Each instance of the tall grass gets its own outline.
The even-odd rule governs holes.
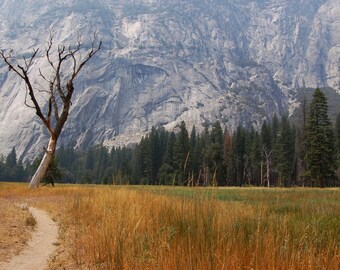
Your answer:
[[[340,269],[340,189],[306,189],[216,188],[212,189],[188,188],[142,187],[61,186],[54,188],[40,188],[36,190],[28,190],[26,186],[0,183],[0,199],[27,201],[50,211],[60,224],[62,241],[79,269]]]
[[[188,189],[164,189],[159,191],[150,189],[108,188],[90,188],[74,197],[70,209],[75,232],[74,257],[80,268],[89,266],[101,269],[340,269],[340,190],[315,191],[305,190],[293,191],[289,190],[237,189],[225,189],[213,191]]]

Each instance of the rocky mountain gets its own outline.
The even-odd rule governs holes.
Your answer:
[[[56,44],[71,44],[80,33],[85,46],[89,46],[93,31],[97,31],[104,45],[101,51],[86,67],[77,79],[75,96],[70,116],[61,139],[64,144],[72,142],[77,148],[99,143],[116,144],[135,142],[153,126],[164,126],[171,130],[184,119],[190,129],[194,124],[200,130],[218,120],[229,129],[234,129],[238,124],[259,127],[264,119],[270,119],[274,114],[292,113],[299,103],[296,98],[300,88],[329,87],[340,94],[340,0],[171,0],[42,0],[30,1],[0,0],[0,47],[5,50],[13,49],[18,56],[29,55],[34,47],[43,50],[52,30]],[[0,153],[7,154],[14,145],[18,154],[30,159],[46,145],[47,133],[39,122],[33,110],[25,107],[25,85],[0,62]],[[37,70],[48,68],[41,53],[30,74],[38,75]],[[37,75],[35,83],[39,86],[39,79]]]

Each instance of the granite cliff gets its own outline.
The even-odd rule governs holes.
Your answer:
[[[85,46],[90,42],[93,30],[97,31],[104,45],[101,51],[86,67],[77,80],[75,96],[70,116],[61,139],[64,144],[72,142],[79,148],[98,143],[115,144],[126,144],[137,141],[153,126],[163,126],[172,130],[183,119],[190,129],[194,124],[200,130],[218,120],[229,129],[234,129],[238,124],[259,127],[264,119],[269,119],[275,114],[292,113],[299,104],[295,98],[301,88],[329,87],[340,93],[340,6],[338,0],[234,0],[206,0],[202,1],[186,0],[80,0],[44,0],[30,1],[0,0],[0,47],[5,50],[12,49],[20,55],[29,54],[33,48],[44,48],[51,29],[55,34],[55,43],[72,43],[80,32]],[[0,153],[7,154],[14,145],[19,154],[31,159],[46,144],[46,133],[32,110],[24,106],[25,85],[0,62]],[[32,69],[32,74],[47,67],[42,54]]]

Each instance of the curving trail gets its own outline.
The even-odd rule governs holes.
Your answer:
[[[48,267],[47,263],[50,256],[55,251],[56,247],[54,244],[57,240],[58,234],[58,226],[49,216],[45,211],[30,207],[29,210],[35,218],[37,222],[36,229],[32,235],[32,239],[28,242],[28,246],[17,256],[13,257],[10,262],[6,263],[0,263],[0,270],[7,270],[11,269],[20,270],[39,270],[44,269]]]

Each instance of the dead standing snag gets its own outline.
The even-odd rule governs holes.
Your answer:
[[[72,98],[74,91],[74,80],[86,64],[100,49],[102,45],[101,41],[97,42],[97,34],[95,33],[91,44],[91,48],[87,51],[85,56],[81,57],[82,42],[79,37],[75,46],[55,46],[53,39],[53,35],[51,35],[44,52],[51,71],[48,75],[43,73],[39,68],[39,76],[47,83],[48,87],[41,89],[32,84],[32,79],[30,71],[39,52],[39,49],[34,49],[29,59],[23,57],[22,61],[13,61],[12,52],[7,53],[3,50],[0,51],[0,56],[5,63],[9,68],[9,72],[14,72],[25,82],[26,88],[25,106],[35,109],[36,114],[40,119],[49,132],[50,138],[42,160],[29,185],[32,188],[37,188],[43,179],[51,162],[54,158],[57,142],[65,123],[67,120],[72,102]],[[44,104],[37,99],[37,94],[43,92],[45,99]],[[68,71],[67,68],[71,68],[67,77],[63,72]],[[43,106],[47,103],[47,109],[43,110]],[[31,103],[26,102],[29,97]]]

